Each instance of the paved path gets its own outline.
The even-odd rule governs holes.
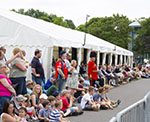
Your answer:
[[[110,119],[114,116],[120,111],[132,104],[136,102],[144,97],[149,90],[150,92],[150,79],[141,79],[143,80],[133,81],[131,83],[112,89],[108,95],[109,97],[110,98],[114,100],[119,99],[122,101],[119,107],[114,109],[115,110],[102,110],[98,112],[93,112],[85,111],[83,115],[79,116],[71,117],[67,118],[72,122],[109,122]]]

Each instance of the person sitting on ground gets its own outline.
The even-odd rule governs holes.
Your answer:
[[[51,110],[55,109],[54,108],[54,106],[56,102],[56,98],[53,96],[49,96],[48,98],[48,102],[49,100]]]
[[[97,103],[93,101],[94,87],[92,86],[90,86],[87,94],[84,95],[81,101],[81,104],[80,104],[83,110],[90,110],[93,111],[91,110],[98,111],[100,107],[100,104],[97,104]]]
[[[71,122],[67,119],[62,117],[61,112],[60,112],[62,108],[62,101],[57,101],[55,104],[55,108],[51,114],[50,117],[50,122]]]
[[[56,81],[53,81],[53,85],[49,88],[48,87],[47,96],[51,96],[55,91],[58,91],[58,80],[54,80]]]
[[[74,101],[74,97],[71,95],[69,99],[69,94],[67,90],[63,90],[62,93],[62,97],[60,99],[61,102],[62,100],[63,106],[61,110],[65,113],[64,114],[65,117],[76,112],[76,113],[79,112],[78,109],[78,107],[72,107],[73,101]],[[71,102],[68,102],[68,98],[70,101]]]
[[[19,117],[15,114],[14,107],[14,106],[13,102],[12,102],[8,100],[9,101],[5,101],[3,107],[2,111],[1,118],[2,121],[0,122],[22,122]]]
[[[31,117],[30,118],[36,119],[37,118],[35,110],[33,106],[31,106],[30,99],[30,95],[29,94],[25,94],[24,97],[28,98],[25,100],[25,106],[27,110],[27,114]]]
[[[84,74],[83,77],[79,77],[82,79],[84,79],[84,83],[83,86],[85,87],[90,86],[90,82],[88,78],[88,75],[86,74]]]
[[[21,120],[21,122],[27,122],[26,118],[27,120],[27,109],[25,107],[21,107],[19,110],[19,116]]]
[[[27,94],[31,94],[33,89],[35,85],[35,82],[31,81],[32,80],[27,80],[26,84],[27,90]]]
[[[17,103],[18,101],[19,107],[25,107],[25,101],[28,99],[22,95],[18,95],[16,98]]]
[[[51,112],[50,105],[50,104],[48,100],[45,100],[43,103],[43,107],[45,108],[42,108],[39,112],[38,119],[39,117],[40,122],[49,122],[50,120],[49,121]]]
[[[42,87],[38,84],[34,86],[33,91],[31,94],[31,105],[35,107],[36,109],[38,107],[39,101],[39,97],[41,96],[42,92]]]
[[[118,64],[114,70],[114,75],[118,77],[120,82],[122,82],[124,77],[121,70],[119,65]]]
[[[85,88],[83,87],[84,81],[85,80],[81,79],[80,78],[78,86],[78,90],[75,92],[74,97],[78,99],[78,103],[80,103],[82,98],[85,93],[84,90],[85,92]]]
[[[53,72],[51,77],[49,78],[44,86],[44,89],[47,90],[54,84],[55,76],[55,72]]]
[[[101,109],[108,109],[109,108],[113,110],[113,108],[110,104],[110,103],[104,100],[104,95],[105,91],[103,87],[98,89],[98,93],[95,93],[93,96],[93,100],[99,104],[101,105],[100,108]]]
[[[39,100],[39,109],[42,109],[43,107],[43,105],[44,101],[48,99],[48,96],[47,95],[43,93],[43,94],[40,95]]]
[[[55,91],[52,95],[53,96],[56,98],[56,101],[59,101],[60,97],[60,95],[59,91]]]
[[[102,66],[102,71],[101,69],[102,72],[105,76],[107,78],[108,84],[112,84],[110,85],[114,84],[114,78],[111,73],[110,71],[109,74],[106,70],[106,66]]]
[[[110,92],[110,86],[109,85],[105,85],[104,87],[105,91],[104,98],[105,101],[110,103],[113,107],[117,107],[121,102],[122,101],[118,99],[116,103],[115,101],[109,99],[109,98],[107,94],[108,93]]]

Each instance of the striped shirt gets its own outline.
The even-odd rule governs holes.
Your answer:
[[[54,109],[52,113],[50,115],[50,122],[61,122],[57,119],[61,117],[60,111],[59,111],[56,109]]]

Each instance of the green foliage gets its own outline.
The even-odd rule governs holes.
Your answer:
[[[51,22],[58,25],[69,28],[74,29],[76,28],[72,20],[64,20],[64,18],[62,17],[58,17],[54,14],[50,14],[50,16],[48,13],[37,10],[32,9],[28,9],[26,12],[24,9],[19,9],[18,11],[14,9],[11,10],[17,13],[27,15],[35,18],[45,20],[43,21]]]
[[[97,37],[105,40],[122,47],[127,49],[128,48],[128,44],[130,40],[129,41],[129,36],[128,32],[130,31],[129,23],[130,25],[130,20],[125,16],[117,14],[118,15],[114,15],[110,17],[93,18],[88,21],[90,22],[87,22],[87,33],[89,33]],[[77,27],[77,30],[81,31],[85,31],[85,25],[79,25],[81,26]],[[115,27],[117,27],[117,30],[115,30]]]
[[[148,19],[144,19],[143,21],[139,21],[141,25],[141,28],[137,31],[138,35],[137,40],[136,38],[134,49],[133,47],[134,51],[135,51],[140,54],[141,54],[141,55],[146,53],[150,53],[150,18],[146,18]]]

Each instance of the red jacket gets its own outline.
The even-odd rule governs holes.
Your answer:
[[[94,62],[90,60],[88,63],[88,77],[93,79],[94,80],[98,80],[98,74],[97,67],[95,63],[96,62]]]
[[[61,75],[58,73],[57,68],[60,68],[64,74],[66,79],[67,79],[68,74],[68,70],[67,72],[65,61],[60,58],[59,58],[56,63],[55,69],[56,75],[55,79],[56,77],[56,79],[61,78]]]

